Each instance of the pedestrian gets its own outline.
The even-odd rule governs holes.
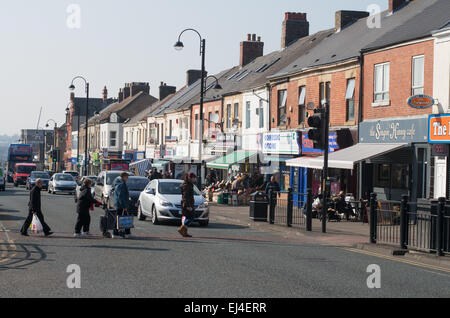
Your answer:
[[[33,216],[36,215],[40,222],[43,228],[44,233],[47,237],[53,234],[50,228],[45,222],[44,217],[42,213],[41,206],[41,191],[43,184],[42,179],[36,179],[35,185],[32,189],[30,193],[30,199],[28,205],[28,215],[21,229],[21,234],[24,236],[28,236],[28,229],[32,222]]]
[[[128,214],[127,210],[130,204],[130,197],[127,185],[126,184],[129,176],[127,172],[122,172],[119,177],[115,179],[114,184],[114,201],[116,209],[117,216],[122,216]],[[119,238],[119,232],[116,227],[113,232],[113,238]],[[130,238],[131,234],[130,229],[126,229],[124,236],[126,238]]]
[[[164,179],[172,179],[171,173],[168,171],[166,171],[164,175]]]
[[[276,196],[277,192],[279,197],[280,195],[279,191],[280,192],[281,191],[280,186],[276,180],[275,176],[272,176],[269,183],[266,186],[266,187],[265,191],[267,196],[270,200],[270,202],[275,201],[274,203],[276,206]]]
[[[158,179],[163,179],[163,174],[162,170],[159,170],[158,175]]]
[[[192,172],[186,176],[185,181],[181,184],[182,194],[182,199],[181,203],[182,209],[182,224],[178,231],[183,237],[193,237],[188,234],[188,227],[192,222],[194,217],[195,211],[194,186],[197,176]]]
[[[156,168],[155,167],[152,171],[150,179],[151,181],[155,179],[158,179],[158,173]]]
[[[85,178],[82,185],[80,189],[80,194],[78,198],[77,205],[77,210],[78,216],[77,221],[75,227],[75,232],[74,237],[81,237],[82,235],[86,236],[90,235],[89,228],[90,230],[90,223],[91,219],[90,215],[90,211],[91,206],[98,203],[93,197],[91,192],[92,180]],[[83,230],[83,233],[80,231]]]

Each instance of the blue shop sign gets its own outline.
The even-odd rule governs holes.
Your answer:
[[[77,158],[72,157],[71,159],[71,163],[74,165],[76,165],[78,163]]]
[[[403,143],[407,142],[412,143],[423,143],[428,141],[428,115],[427,117],[396,119],[367,121],[360,123],[359,136],[359,141],[362,143]]]
[[[307,133],[303,133],[302,136],[302,153],[305,154],[321,154],[325,152],[323,150],[315,149],[313,146],[313,141],[308,138]],[[329,133],[329,152],[331,153],[336,151],[340,148],[339,147],[337,143],[337,133],[333,132],[334,133]]]

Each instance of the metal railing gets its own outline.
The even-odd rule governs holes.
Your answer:
[[[371,243],[387,244],[398,246],[402,249],[406,249],[430,252],[435,252],[440,256],[450,253],[450,205],[446,205],[446,198],[441,198],[437,201],[408,202],[408,196],[403,196],[401,201],[378,201],[376,194],[372,194],[370,202],[370,239]]]
[[[287,198],[281,198],[279,192],[274,192],[269,195],[269,223],[273,224],[284,225],[291,227],[300,227],[304,228],[308,231],[312,231],[312,193],[309,189],[307,193],[296,193],[299,199],[294,200],[294,195],[292,189],[289,189],[287,193]]]

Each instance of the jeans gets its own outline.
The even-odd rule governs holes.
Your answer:
[[[91,218],[89,212],[87,213],[79,213],[78,215],[77,222],[75,228],[75,233],[80,235],[82,228],[85,233],[89,232]]]
[[[182,225],[186,226],[190,226],[192,224],[193,220],[193,219],[188,218],[184,216],[182,218]]]

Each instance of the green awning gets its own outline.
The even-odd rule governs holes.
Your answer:
[[[244,163],[249,159],[253,158],[258,155],[258,153],[253,151],[248,151],[240,150],[229,154],[221,158],[216,159],[206,164],[207,168],[220,169],[227,169],[231,166],[237,164]]]

